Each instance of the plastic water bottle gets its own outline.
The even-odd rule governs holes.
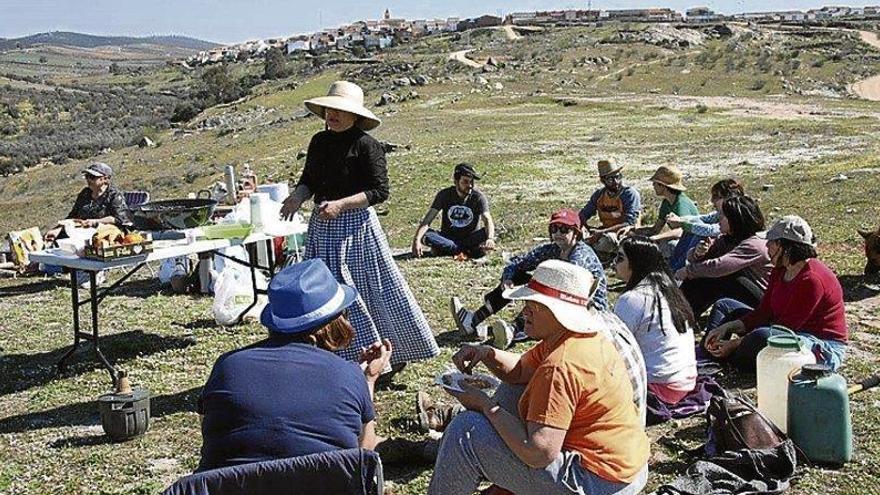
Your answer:
[[[795,370],[800,370],[802,366],[815,363],[815,357],[794,332],[782,326],[772,326],[776,330],[785,330],[786,334],[772,336],[768,339],[766,347],[759,352],[756,363],[757,373],[757,392],[758,400],[757,409],[780,428],[783,432],[787,431],[788,376]]]
[[[853,448],[852,441],[852,430],[847,383],[843,377],[831,371],[829,366],[821,364],[804,365],[799,373],[791,377],[788,389],[788,435],[812,462],[826,464],[841,465],[851,460]]]

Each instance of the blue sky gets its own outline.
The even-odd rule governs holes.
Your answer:
[[[94,34],[121,35],[181,34],[224,43],[313,31],[321,27],[329,27],[355,20],[379,18],[387,6],[395,17],[426,18],[457,16],[466,17],[487,13],[496,14],[524,10],[586,8],[588,1],[554,0],[485,0],[478,2],[471,0],[392,0],[374,1],[352,0],[84,0],[0,0],[0,37],[10,38],[48,31],[73,31]],[[592,0],[593,8],[604,9],[652,7],[657,6],[674,8],[681,11],[697,5],[707,5],[720,12],[730,13],[750,11],[805,9],[829,5],[846,4],[834,1],[784,0],[775,1],[759,0]]]

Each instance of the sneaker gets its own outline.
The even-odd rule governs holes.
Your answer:
[[[476,329],[473,324],[474,313],[464,307],[459,298],[453,295],[450,300],[450,309],[454,320],[460,332],[464,336],[469,336],[477,334]]]
[[[515,329],[513,325],[501,319],[496,319],[491,325],[492,340],[491,344],[498,349],[505,350],[513,344]]]
[[[444,431],[451,421],[455,414],[455,407],[435,403],[425,392],[419,391],[416,397],[416,410],[420,429],[423,433],[432,430],[440,432]]]

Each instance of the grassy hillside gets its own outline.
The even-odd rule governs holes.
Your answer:
[[[852,382],[877,371],[880,346],[880,305],[875,289],[878,280],[860,276],[864,260],[858,226],[877,226],[876,190],[880,190],[880,104],[732,85],[761,77],[759,41],[749,41],[742,57],[748,69],[724,72],[724,40],[711,40],[703,47],[669,49],[652,45],[602,43],[615,35],[616,27],[555,30],[509,42],[497,30],[475,33],[467,39],[442,37],[388,52],[379,66],[333,65],[309,77],[298,76],[261,84],[242,102],[208,109],[179,130],[159,132],[157,148],[120,148],[100,158],[114,166],[120,188],[149,190],[155,199],[181,197],[221,178],[224,165],[250,165],[264,182],[297,178],[304,163],[295,157],[322,126],[318,119],[302,116],[302,99],[322,94],[333,79],[348,76],[365,86],[370,107],[386,91],[410,99],[374,108],[384,124],[373,133],[379,139],[411,145],[411,150],[388,154],[392,194],[381,222],[394,248],[406,248],[435,191],[451,182],[452,165],[462,160],[474,163],[483,176],[481,187],[490,198],[494,218],[504,228],[498,252],[483,264],[437,259],[404,260],[399,263],[444,350],[437,360],[408,367],[391,388],[377,392],[380,434],[419,438],[413,416],[415,391],[422,389],[441,399],[444,393],[429,386],[460,343],[447,310],[448,296],[459,295],[471,306],[497,282],[505,254],[525,251],[544,235],[547,215],[560,206],[580,207],[597,184],[594,168],[597,159],[611,155],[626,165],[626,180],[641,189],[651,219],[657,212],[647,178],[658,164],[672,163],[683,169],[691,195],[702,209],[708,208],[708,186],[720,177],[739,176],[770,218],[796,212],[810,220],[820,240],[820,256],[836,270],[846,288],[852,348],[842,374]],[[152,430],[144,437],[124,444],[107,444],[98,422],[95,398],[109,387],[107,376],[86,352],[74,357],[71,372],[56,378],[52,365],[69,344],[69,291],[54,279],[0,280],[0,373],[7,378],[0,390],[0,493],[154,493],[197,465],[201,440],[194,402],[214,360],[223,352],[262,339],[265,330],[253,323],[226,330],[213,325],[210,298],[162,293],[155,279],[140,278],[103,304],[105,353],[154,393]],[[0,180],[0,231],[51,223],[65,213],[83,182],[79,173],[84,160],[34,168]],[[857,458],[840,470],[802,468],[789,494],[862,494],[880,476],[877,391],[852,398]],[[702,441],[702,417],[651,428],[652,450],[650,489],[672,478],[689,463],[681,451]],[[857,63],[845,57],[788,78],[824,88],[876,70],[868,52]],[[431,467],[388,468],[389,494],[424,494]],[[472,71],[446,59],[448,52],[471,48],[477,61],[493,55],[503,67],[493,72]],[[753,377],[730,375],[722,383],[751,396]],[[431,76],[427,86],[397,87],[392,80],[422,74]],[[599,55],[613,60],[608,70],[574,66]],[[618,81],[612,74],[634,64],[641,64]],[[155,88],[160,89],[164,72],[156,72]]]

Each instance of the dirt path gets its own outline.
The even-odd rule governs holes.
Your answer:
[[[701,50],[694,50],[681,54],[674,52],[664,57],[662,57],[646,62],[640,62],[626,66],[616,71],[604,75],[596,79],[600,81],[624,72],[630,69],[634,69],[640,67],[652,65],[663,62],[670,58],[682,55],[686,57],[695,54],[700,53]]]
[[[855,94],[861,98],[872,101],[880,101],[880,75],[876,75],[864,80],[855,83],[851,85],[850,90]],[[880,40],[875,33],[864,31],[859,31],[861,41],[879,50],[880,50]]]
[[[508,41],[514,41],[522,38],[522,36],[515,31],[511,25],[505,25],[500,28],[505,32]]]
[[[466,54],[474,50],[472,49],[468,49],[449,53],[448,60],[454,60],[464,64],[472,68],[482,68],[483,64],[480,63],[466,57]]]

